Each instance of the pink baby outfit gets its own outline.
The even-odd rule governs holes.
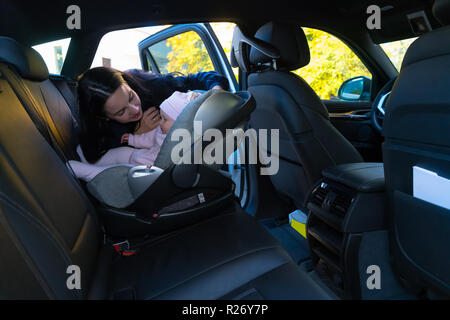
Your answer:
[[[130,134],[128,140],[128,145],[138,148],[130,155],[129,163],[137,165],[146,165],[151,166],[155,161],[166,135],[162,133],[161,128],[158,126],[157,128],[151,131],[138,135]]]
[[[133,153],[130,158],[130,163],[138,165],[147,165],[151,166],[155,161],[166,135],[162,133],[161,129],[158,125],[156,129],[140,135],[129,134],[128,143],[129,145],[139,149],[134,152]],[[163,111],[175,121],[179,115],[187,104],[196,97],[199,95],[195,92],[190,92],[186,93],[175,91],[172,95],[161,103],[160,108]]]

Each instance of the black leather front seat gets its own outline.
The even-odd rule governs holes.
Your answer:
[[[256,110],[251,114],[250,127],[257,129],[279,129],[280,146],[279,151],[280,160],[278,173],[269,177],[278,192],[292,200],[297,207],[302,207],[305,197],[309,190],[320,178],[322,170],[330,166],[338,164],[364,161],[359,153],[334,127],[330,121],[327,109],[315,92],[302,78],[290,71],[309,65],[310,53],[306,37],[303,31],[299,26],[283,23],[269,22],[258,29],[254,37],[247,37],[236,28],[233,38],[233,61],[243,70],[248,72],[248,89],[256,99]],[[271,154],[275,151],[269,147]]]
[[[388,103],[382,132],[385,138],[383,149],[386,189],[388,194],[392,237],[391,240],[394,265],[400,277],[406,285],[422,293],[428,293],[430,297],[443,296],[450,297],[450,252],[449,248],[450,210],[422,199],[422,195],[414,193],[414,182],[413,167],[416,166],[433,172],[446,179],[450,178],[450,26],[445,26],[422,36],[411,45],[405,56],[399,76],[394,86]],[[436,0],[433,11],[443,25],[450,24],[450,0]],[[430,190],[437,188],[438,184],[432,181],[421,186]],[[444,192],[446,198],[450,197],[449,189],[438,188],[433,192]]]

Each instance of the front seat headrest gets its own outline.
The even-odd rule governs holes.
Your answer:
[[[443,25],[450,25],[450,0],[435,0],[432,10],[434,17]]]
[[[18,42],[11,38],[5,37],[0,37],[0,61],[12,66],[16,69],[23,78],[36,81],[43,81],[48,79],[49,75],[47,67],[43,59],[38,52],[31,48],[27,48],[19,44]]]
[[[230,59],[231,65],[234,67],[238,67],[242,69],[242,71],[247,72],[251,70],[251,68],[248,55],[249,55],[250,47],[260,52],[269,59],[276,60],[280,58],[279,50],[270,44],[264,41],[246,35],[242,32],[238,26],[236,26],[233,33],[231,54]]]
[[[310,61],[310,52],[308,43],[305,35],[301,27],[292,24],[276,22],[269,22],[258,29],[254,37],[267,43],[279,50],[280,58],[276,60],[277,68],[291,71],[308,65]],[[250,54],[249,59],[251,64],[256,65],[264,64],[272,61],[272,59],[260,51],[252,47],[250,50]]]
[[[449,28],[441,28],[427,33],[423,35],[413,42],[406,52],[402,63],[401,70],[402,70],[415,63],[424,60],[437,57],[443,56],[450,55],[450,42],[444,40],[448,38],[450,32]]]

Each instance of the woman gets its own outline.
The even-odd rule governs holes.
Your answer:
[[[223,89],[228,90],[228,82],[224,77],[214,72],[208,72],[185,76],[177,76],[173,74],[161,75],[134,69],[122,72],[112,68],[98,67],[89,70],[80,76],[78,86],[80,122],[80,144],[86,160],[91,163],[95,162],[110,149],[120,146],[122,134],[133,133],[139,134],[153,130],[158,126],[160,119],[158,106],[176,91]]]

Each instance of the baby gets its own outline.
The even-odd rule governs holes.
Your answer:
[[[99,161],[94,164],[90,164],[85,160],[79,147],[77,149],[83,162],[70,160],[69,164],[77,177],[85,181],[89,181],[105,169],[119,165],[127,165],[131,166],[142,165],[152,166],[155,161],[166,135],[181,112],[188,103],[198,97],[201,94],[197,92],[191,92],[185,93],[176,91],[160,105],[160,110],[161,118],[160,125],[154,130],[140,134],[124,134],[121,138],[121,143],[126,143],[130,146],[137,148],[121,147],[109,150]]]
[[[176,90],[168,99],[164,100],[160,106],[160,112],[161,116],[160,125],[154,130],[141,134],[124,134],[121,139],[121,143],[125,143],[141,150],[134,151],[130,158],[130,163],[138,165],[147,165],[151,166],[155,161],[166,135],[181,112],[188,103],[200,95],[200,93],[194,92],[183,93]]]
[[[161,121],[159,127],[156,129],[143,134],[135,135],[127,133],[122,136],[121,143],[125,143],[136,148],[147,148],[149,149],[155,147],[154,140],[159,141],[158,136],[166,135],[181,112],[188,103],[198,97],[201,94],[197,92],[192,92],[184,93],[175,91],[168,99],[164,100],[160,106]]]

